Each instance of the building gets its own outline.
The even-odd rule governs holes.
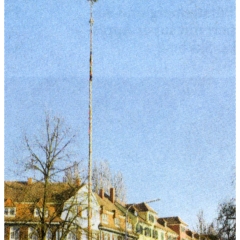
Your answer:
[[[188,226],[180,217],[176,216],[177,217],[171,217],[159,218],[158,222],[163,222],[164,224],[170,228],[175,232],[179,235],[178,236],[177,240],[188,240],[193,239],[191,240],[199,239],[199,235],[193,232],[187,228]]]
[[[42,236],[46,234],[46,240],[55,239],[66,239],[70,240],[83,239],[87,239],[87,228],[88,224],[87,219],[88,190],[86,185],[80,185],[80,181],[73,185],[66,183],[50,183],[47,187],[47,192],[42,182],[32,182],[31,178],[26,182],[5,182],[4,216],[5,230],[5,239],[15,240],[22,239],[28,239],[37,240],[38,236]],[[100,207],[94,194],[92,194],[91,203],[92,201],[92,233],[93,238],[98,239],[98,227],[100,223]]]
[[[136,232],[137,232],[139,236],[138,237],[139,240],[150,240],[154,239],[167,240],[167,239],[176,240],[178,236],[178,234],[172,230],[172,229],[167,226],[160,223],[159,222],[157,213],[150,207],[145,203],[143,202],[144,203],[126,205],[129,209],[137,218]]]
[[[44,235],[46,240],[58,240],[62,239],[71,240],[83,240],[88,239],[88,187],[78,180],[73,184],[61,182],[55,183],[48,183],[46,187],[42,182],[33,182],[30,177],[27,182],[19,182],[15,181],[9,182],[5,182],[4,215],[5,233],[4,240],[37,240]],[[178,217],[159,218],[157,213],[147,203],[129,204],[122,203],[116,200],[114,188],[110,188],[109,194],[106,194],[101,188],[99,193],[92,193],[91,198],[91,233],[92,239],[101,240],[191,240],[199,239],[198,235],[188,229],[186,224]]]
[[[115,189],[111,187],[110,191],[110,195],[106,194],[102,188],[99,193],[100,194],[95,194],[97,200],[99,205],[100,205],[100,216],[101,220],[99,226],[99,239],[104,240],[123,240],[125,239],[126,229],[128,233],[128,239],[133,240],[137,240],[139,236],[135,233],[134,228],[134,223],[133,219],[127,219],[127,226],[126,223],[126,219],[125,208],[121,209],[118,202],[116,201],[115,196]]]

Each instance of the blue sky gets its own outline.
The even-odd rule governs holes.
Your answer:
[[[216,215],[217,204],[221,201],[235,195],[235,188],[230,184],[234,175],[235,161],[235,1],[229,0],[184,0],[180,1],[154,0],[150,2],[122,0],[122,1],[99,0],[94,6],[94,25],[93,48],[94,52],[93,101],[93,161],[108,160],[112,169],[123,173],[127,185],[129,202],[140,202],[158,198],[162,200],[151,205],[162,217],[179,215],[192,229],[195,225],[197,212],[203,208],[207,221],[211,221]],[[78,132],[76,147],[79,157],[87,162],[88,155],[88,104],[89,40],[89,5],[88,1],[40,0],[33,1],[21,0],[5,0],[5,179],[13,181],[17,177],[9,169],[15,169],[15,157],[21,158],[21,151],[17,150],[21,144],[25,132],[29,135],[35,134],[43,120],[45,111],[51,111],[56,115],[64,117],[68,125]]]

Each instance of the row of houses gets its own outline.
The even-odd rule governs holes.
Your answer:
[[[5,197],[4,201],[5,207],[4,215],[5,233],[4,240],[17,240],[21,239],[32,240],[44,239],[40,236],[47,240],[57,240],[64,239],[69,240],[88,239],[89,230],[88,225],[88,214],[91,215],[91,239],[102,240],[192,240],[199,239],[199,235],[188,229],[188,225],[178,217],[170,217],[162,218],[147,204],[143,202],[138,204],[128,204],[118,201],[115,196],[115,189],[111,187],[108,195],[101,188],[99,193],[91,193],[91,212],[88,213],[88,190],[87,185],[81,184],[79,180],[73,185],[61,182],[57,183],[49,183],[47,186],[40,182],[33,182],[31,178],[24,182],[5,182]]]

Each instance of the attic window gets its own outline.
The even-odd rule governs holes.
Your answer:
[[[43,208],[35,208],[34,211],[34,217],[41,217],[43,212]],[[46,208],[45,211],[44,217],[48,217],[48,211]]]
[[[4,215],[7,216],[14,217],[16,213],[16,208],[12,207],[5,207],[4,211]]]
[[[118,227],[120,226],[120,222],[119,218],[115,218],[114,220],[115,226],[119,226]]]
[[[132,224],[129,222],[127,222],[127,228],[128,230],[132,230]]]
[[[181,232],[185,232],[185,229],[182,225],[181,228]]]
[[[108,223],[108,215],[106,214],[102,214],[102,222],[104,223]]]
[[[154,223],[154,216],[151,214],[149,214],[149,221],[153,223]]]

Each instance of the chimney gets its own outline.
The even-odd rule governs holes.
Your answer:
[[[27,185],[31,185],[32,183],[32,178],[28,178]]]
[[[113,210],[113,216],[114,218],[118,218],[118,214],[116,210]]]
[[[115,203],[115,188],[110,188],[110,201],[113,203]]]
[[[106,209],[104,205],[101,205],[101,214],[104,213],[106,213]]]
[[[104,198],[104,189],[100,189],[99,194],[99,195],[103,200]]]
[[[76,186],[80,187],[81,183],[81,182],[80,178],[77,178],[76,181]]]
[[[164,220],[164,227],[167,227],[167,221]]]

